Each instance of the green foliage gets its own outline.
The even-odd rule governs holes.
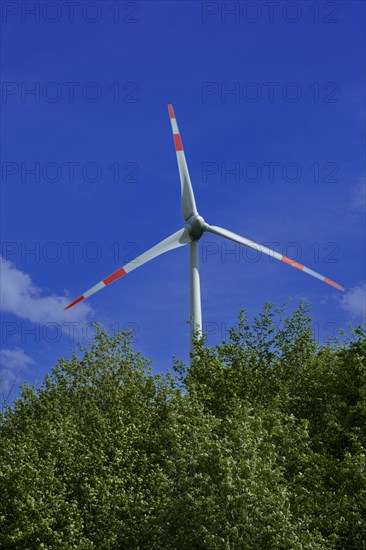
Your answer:
[[[196,358],[189,369],[176,362],[176,375],[152,375],[148,361],[132,350],[130,334],[122,332],[111,336],[98,327],[94,344],[69,360],[61,359],[40,388],[24,386],[21,397],[1,416],[0,479],[0,547],[6,549],[127,549],[249,549],[269,550],[366,549],[366,333],[359,327],[337,344],[321,346],[315,342],[307,309],[302,303],[292,314],[267,304],[260,315],[249,323],[243,311],[228,340],[210,350],[202,339],[196,343]]]

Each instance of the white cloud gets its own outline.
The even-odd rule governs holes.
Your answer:
[[[4,349],[0,350],[0,390],[3,401],[7,401],[15,384],[18,382],[21,374],[29,365],[34,364],[33,358],[26,354],[23,349],[17,348],[12,349]]]
[[[0,350],[0,359],[2,367],[13,371],[18,371],[26,367],[30,364],[33,364],[34,362],[33,358],[25,354],[24,350],[17,347],[13,349],[4,349]]]
[[[356,286],[352,288],[342,297],[341,302],[342,307],[347,311],[356,316],[362,316],[366,314],[366,283]]]
[[[364,212],[366,208],[366,186],[364,178],[360,178],[358,183],[352,188],[352,195],[351,204],[353,211]]]
[[[76,307],[63,312],[65,306],[70,302],[70,298],[66,296],[48,295],[44,295],[41,289],[35,285],[28,274],[16,268],[12,262],[6,260],[0,256],[0,280],[1,284],[0,299],[0,310],[9,313],[13,314],[20,318],[37,323],[45,324],[50,323],[58,323],[62,325],[64,323],[76,322],[81,325],[88,322],[88,319],[93,311],[89,305],[84,303],[79,303]]]

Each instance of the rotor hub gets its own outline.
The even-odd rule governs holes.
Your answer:
[[[208,226],[208,225],[203,218],[203,217],[197,214],[193,214],[195,215],[190,216],[186,222],[187,227],[189,231],[190,236],[192,240],[196,240],[200,239],[203,234],[206,230]]]

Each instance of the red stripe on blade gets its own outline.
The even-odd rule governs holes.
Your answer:
[[[107,285],[126,274],[126,272],[123,267],[122,267],[103,280],[103,282],[106,286]]]
[[[332,286],[342,291],[346,290],[340,285],[327,278],[324,277],[323,281]]]
[[[181,139],[179,134],[173,134],[175,146],[176,151],[182,151],[183,149],[183,147]]]
[[[305,267],[301,264],[285,256],[282,256],[281,261],[285,262],[286,263],[291,266],[301,270],[305,269],[303,268]]]
[[[172,104],[168,104],[168,109],[170,118],[175,118],[175,116]]]
[[[83,295],[79,297],[71,303],[66,307],[63,309],[66,310],[72,307],[81,301],[84,300],[84,296]]]

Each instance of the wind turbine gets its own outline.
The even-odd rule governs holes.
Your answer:
[[[275,258],[316,278],[344,292],[343,287],[322,275],[287,257],[253,241],[222,228],[208,224],[198,213],[180,134],[172,105],[168,104],[168,108],[175,146],[181,185],[181,208],[185,226],[181,229],[122,267],[89,289],[67,306],[65,311],[128,273],[166,252],[185,245],[190,245],[190,321],[191,325],[190,332],[190,350],[193,355],[195,337],[202,335],[202,322],[198,246],[198,242],[204,233],[208,232],[254,249]]]

